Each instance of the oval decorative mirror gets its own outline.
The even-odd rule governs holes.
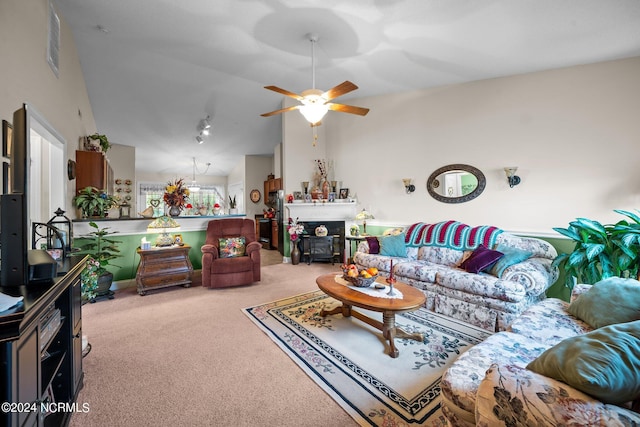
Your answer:
[[[472,200],[480,195],[483,191],[486,185],[486,180],[484,174],[478,169],[472,166],[464,164],[450,164],[442,167],[433,172],[429,177],[427,181],[427,189],[430,195],[437,200],[446,203],[460,203]]]

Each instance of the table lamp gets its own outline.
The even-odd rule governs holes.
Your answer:
[[[174,232],[180,230],[180,226],[174,219],[170,217],[165,215],[157,218],[148,225],[147,229],[147,233],[160,233],[156,241],[156,246],[162,247],[165,246],[171,246],[173,243],[173,239],[168,232]]]
[[[363,235],[367,236],[366,229],[366,220],[369,219],[374,219],[374,216],[370,213],[364,209],[362,209],[362,211],[358,213],[355,217],[355,220],[362,221],[363,221]]]

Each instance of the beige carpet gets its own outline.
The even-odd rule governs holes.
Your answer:
[[[83,334],[88,336],[93,349],[83,361],[85,384],[78,397],[79,404],[88,403],[90,410],[86,413],[74,413],[71,422],[72,427],[103,426],[351,426],[358,425],[279,348],[242,313],[242,308],[318,289],[314,280],[318,275],[338,270],[338,265],[316,263],[309,265],[278,264],[262,267],[262,282],[249,286],[215,290],[205,289],[199,286],[188,288],[177,287],[151,291],[144,297],[138,296],[133,288],[117,291],[115,300],[104,300],[83,306]]]

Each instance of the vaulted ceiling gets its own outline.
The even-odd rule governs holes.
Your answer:
[[[281,140],[281,116],[265,118],[259,114],[281,108],[282,96],[262,88],[270,84],[298,93],[312,87],[311,46],[306,34],[315,32],[320,37],[316,47],[316,87],[326,90],[348,79],[360,88],[336,101],[362,105],[352,99],[622,58],[640,56],[640,0],[364,0],[360,1],[328,0],[53,0],[60,17],[70,26],[77,47],[98,132],[108,135],[112,142],[136,147],[136,170],[189,176],[194,155],[202,169],[210,161],[209,175],[226,175],[245,154],[270,155]],[[208,116],[212,118],[212,133],[203,144],[196,143],[198,121]],[[329,111],[325,123],[338,113]],[[355,115],[352,120],[367,120]]]

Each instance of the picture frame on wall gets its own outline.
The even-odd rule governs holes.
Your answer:
[[[341,188],[339,192],[339,198],[342,199],[347,199],[349,194],[349,189],[347,188]]]
[[[2,154],[5,157],[10,157],[12,149],[11,144],[12,146],[12,126],[7,120],[2,120],[2,133],[3,137]]]

